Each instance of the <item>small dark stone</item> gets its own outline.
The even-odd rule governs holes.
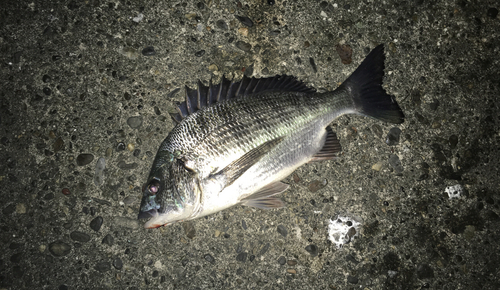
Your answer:
[[[380,138],[382,137],[383,132],[381,126],[377,124],[375,124],[372,126],[372,130],[375,135]]]
[[[161,115],[161,113],[160,109],[156,106],[154,106],[154,111],[156,115]]]
[[[421,181],[425,180],[429,178],[429,174],[425,173],[423,174],[422,174],[418,177],[417,181]]]
[[[133,129],[139,128],[142,124],[143,122],[142,116],[134,116],[127,119],[127,124]]]
[[[253,26],[253,21],[249,18],[245,16],[240,16],[236,15],[236,17],[242,24],[246,26],[251,27]]]
[[[270,5],[274,5],[275,4],[275,0],[267,0],[267,3]]]
[[[308,187],[309,191],[314,192],[312,193],[316,192],[321,189],[325,187],[327,184],[326,180],[323,181],[315,180],[310,183],[309,183]],[[315,201],[313,205],[312,203],[313,207],[315,205]]]
[[[336,46],[336,50],[343,64],[350,64],[352,61],[352,49],[349,45],[345,44],[339,44],[337,45]]]
[[[284,237],[286,238],[287,236],[287,229],[282,225],[278,225],[277,228],[278,233],[279,233]]]
[[[311,244],[311,245],[306,246],[305,249],[306,251],[310,253],[310,255],[314,257],[318,255],[318,249],[316,245]]]
[[[246,262],[247,256],[248,255],[247,252],[242,252],[238,254],[236,258],[237,261],[245,263],[243,262]]]
[[[88,164],[92,162],[94,158],[95,157],[91,154],[79,154],[76,159],[76,162],[78,166],[83,166]]]
[[[350,240],[355,234],[356,236],[356,232],[357,232],[355,228],[353,227],[349,228],[349,229],[347,233],[347,237],[348,235]]]
[[[441,152],[443,149],[442,145],[438,143],[434,143],[430,145],[431,150],[433,150],[435,152]]]
[[[246,52],[249,52],[251,50],[252,46],[252,45],[246,42],[242,41],[237,41],[235,44],[237,48],[238,48]]]
[[[59,256],[57,257],[64,256],[65,256],[70,253],[71,249],[71,246],[61,241],[57,241],[50,244],[49,245],[49,251],[55,256]]]
[[[349,254],[346,256],[346,260],[355,264],[357,264],[360,262],[358,261],[357,261],[355,257],[351,254]]]
[[[245,69],[245,73],[244,71],[245,76],[250,77],[253,75],[254,68],[253,64],[249,66]]]
[[[358,278],[354,276],[348,275],[347,280],[349,283],[353,284],[357,284],[359,280]]]
[[[133,156],[136,157],[138,157],[140,154],[141,150],[139,149],[135,149],[133,152]]]
[[[74,10],[79,8],[79,5],[77,5],[76,1],[70,1],[67,6],[68,9],[70,10]]]
[[[50,88],[46,87],[44,87],[43,90],[44,94],[48,96],[51,95],[51,91],[52,92]]]
[[[261,256],[265,254],[269,249],[270,247],[270,243],[268,243],[261,249],[260,254]]]
[[[439,106],[440,102],[439,104],[439,100],[434,100],[433,102],[429,104],[429,107],[430,109],[436,111]]]
[[[14,250],[19,248],[23,245],[21,243],[17,243],[13,242],[9,244],[9,249]]]
[[[56,153],[62,149],[64,148],[64,143],[63,139],[59,137],[58,140],[57,138],[53,145],[53,149]]]
[[[70,238],[75,241],[84,243],[89,241],[90,240],[90,236],[87,234],[82,232],[76,231],[74,231],[70,233]]]
[[[153,270],[152,276],[154,277],[158,277],[159,275],[159,273],[156,269],[154,272]]]
[[[209,254],[205,254],[204,257],[205,260],[213,264],[215,263],[215,260],[213,256]]]
[[[67,286],[63,284],[59,286],[58,289],[59,290],[68,290],[68,286]]]
[[[8,215],[14,212],[15,210],[16,212],[16,205],[12,203],[12,204],[9,205],[5,207],[2,211],[2,212],[4,215]]]
[[[418,112],[414,112],[416,113],[414,114],[417,120],[421,123],[425,125],[429,125],[429,123],[430,123],[428,119],[419,113]]]
[[[182,228],[183,226],[186,235],[189,239],[193,239],[195,237],[196,233],[196,231],[193,223],[189,221],[182,223]]]
[[[309,60],[309,62],[312,68],[315,73],[317,72],[317,67],[315,63],[314,58],[310,57]]]
[[[24,270],[21,266],[15,265],[17,266],[12,267],[12,273],[14,277],[15,278],[19,279],[23,276],[24,272]]]
[[[247,229],[247,225],[245,221],[246,220],[242,220],[242,227],[245,231]]]
[[[405,170],[404,169],[398,156],[394,154],[390,154],[389,157],[389,163],[393,168],[396,172],[397,173],[401,173]]]
[[[250,255],[249,260],[250,262],[254,261],[255,257],[255,255]]]
[[[92,229],[97,232],[99,231],[103,223],[103,218],[100,216],[98,216],[91,221],[90,225],[91,229]]]
[[[418,279],[429,279],[434,278],[434,274],[432,269],[429,265],[425,264],[419,264],[417,267],[417,275]]]
[[[106,261],[102,261],[102,262],[97,263],[94,268],[96,270],[103,273],[103,272],[107,272],[107,271],[111,270],[111,265],[110,263]]]
[[[201,50],[195,53],[196,58],[197,57],[200,57],[204,55],[206,51],[205,50]]]
[[[51,77],[47,75],[43,75],[42,80],[44,83],[47,83],[51,81]]]
[[[197,5],[198,9],[201,9],[199,10],[204,9],[205,6],[203,2],[198,2]]]
[[[280,256],[278,259],[278,263],[281,265],[285,265],[286,261],[286,258],[284,256]]]
[[[22,253],[15,253],[17,254],[13,254],[10,258],[10,261],[13,263],[19,263],[21,261],[22,257]]]
[[[118,257],[116,257],[113,261],[113,265],[117,270],[121,270],[123,266],[123,264],[122,260]]]
[[[156,54],[156,52],[153,46],[149,46],[147,47],[146,47],[142,50],[142,54],[145,56],[152,56]]]
[[[126,146],[123,142],[119,142],[117,145],[116,151],[117,149],[117,151],[121,151],[125,150]]]
[[[455,149],[458,143],[458,136],[456,135],[451,135],[448,140],[449,144],[451,149]]]
[[[119,168],[123,170],[129,170],[134,169],[138,167],[138,164],[134,162],[129,164],[124,161],[124,160],[120,160],[117,164],[118,168]]]
[[[114,239],[112,235],[111,234],[108,234],[103,238],[102,243],[104,244],[108,244],[106,245],[112,246],[114,243]]]
[[[387,145],[391,146],[399,144],[401,132],[400,128],[394,127],[390,129],[386,137],[386,141],[385,141]]]
[[[216,23],[216,26],[221,29],[223,30],[227,30],[228,28],[228,26],[225,21],[221,19],[222,20],[218,20]]]
[[[491,19],[495,19],[497,17],[498,13],[498,9],[493,7],[492,7],[487,10],[487,16],[491,18]]]

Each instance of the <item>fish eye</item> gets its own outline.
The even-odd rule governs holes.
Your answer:
[[[150,185],[149,188],[150,193],[154,194],[153,195],[157,193],[158,191],[158,187],[154,185]]]
[[[151,195],[156,195],[156,193],[158,193],[160,185],[158,181],[159,180],[152,180],[148,186],[147,185],[148,190]]]

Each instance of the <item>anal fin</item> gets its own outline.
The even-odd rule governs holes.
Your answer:
[[[241,200],[242,205],[259,208],[266,210],[270,209],[281,208],[285,206],[282,200],[274,196],[286,190],[289,186],[286,184],[279,181],[277,182],[273,182],[260,189],[260,190],[245,198]]]
[[[336,157],[336,153],[340,152],[341,151],[341,147],[339,139],[337,137],[335,131],[334,133],[330,126],[326,127],[327,134],[326,138],[325,143],[321,150],[314,155],[309,162],[314,162],[334,159]]]

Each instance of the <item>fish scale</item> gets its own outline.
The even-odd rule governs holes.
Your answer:
[[[217,109],[206,111],[202,114],[192,115],[186,119],[184,131],[188,132],[205,132],[202,136],[195,134],[190,138],[199,141],[191,147],[183,146],[176,148],[171,148],[172,152],[176,150],[183,150],[183,155],[203,156],[212,162],[208,164],[200,163],[195,163],[198,172],[211,173],[215,163],[220,167],[224,167],[239,157],[241,153],[255,148],[265,142],[298,130],[306,124],[321,117],[328,119],[332,111],[324,108],[338,108],[346,103],[344,98],[333,99],[331,94],[325,94],[312,98],[304,93],[299,95],[281,94],[262,95],[257,98],[242,98],[230,103],[220,103]],[[221,115],[220,111],[237,112],[228,118],[217,122],[207,123],[203,120],[210,120],[213,115]],[[197,131],[193,130],[194,125],[190,125],[191,123],[204,125],[210,128],[201,128]],[[253,114],[244,114],[245,108],[254,108]],[[335,107],[330,104],[337,100]],[[215,153],[211,148],[216,148]],[[203,168],[209,166],[208,170]],[[259,124],[266,124],[265,127]],[[206,177],[206,174],[201,176]]]
[[[264,79],[244,78],[238,82],[231,82],[223,77],[220,84],[205,86],[199,82],[197,91],[186,88],[186,100],[178,106],[179,114],[172,118],[178,123],[161,144],[154,160],[150,174],[143,190],[139,218],[150,218],[144,227],[151,228],[208,215],[238,204],[264,209],[281,208],[284,204],[276,195],[287,189],[288,185],[280,182],[304,163],[333,159],[340,150],[340,143],[332,129],[327,126],[338,117],[344,114],[355,114],[367,116],[383,121],[399,124],[404,121],[404,116],[394,97],[388,95],[382,87],[384,64],[383,46],[377,46],[347,80],[333,92],[318,93],[292,76],[278,76]]]

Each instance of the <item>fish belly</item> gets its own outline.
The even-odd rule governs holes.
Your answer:
[[[286,138],[277,146],[251,167],[231,185],[225,188],[217,194],[208,194],[203,197],[203,209],[201,216],[207,215],[238,204],[241,200],[257,191],[270,183],[282,180],[288,176],[296,169],[307,162],[323,147],[326,137],[325,125],[319,122],[303,128]]]

